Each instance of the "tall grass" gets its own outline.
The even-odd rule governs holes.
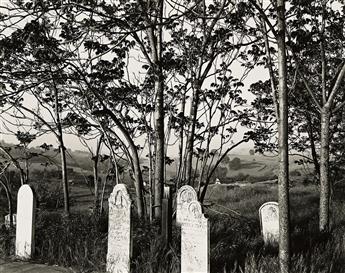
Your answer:
[[[276,200],[276,186],[267,187],[267,186],[250,186],[216,191],[208,198],[213,202],[205,210],[209,217],[211,238],[210,251],[211,273],[272,273],[278,272],[278,265],[277,249],[265,246],[261,236],[258,215],[258,209],[263,202]],[[299,186],[291,188],[292,223],[291,228],[292,250],[292,267],[291,272],[302,273],[340,273],[345,272],[345,205],[343,201],[344,195],[338,194],[335,199],[332,213],[334,220],[332,225],[333,229],[330,234],[319,234],[318,229],[318,191],[315,186]],[[37,218],[35,260],[43,263],[58,264],[64,266],[73,267],[76,272],[105,272],[107,245],[107,214],[99,218],[89,215],[71,215],[69,219],[64,218],[58,213],[39,211]],[[133,224],[133,242],[132,273],[180,273],[180,230],[174,226],[172,244],[167,248],[162,244],[157,223],[151,224],[139,220],[134,215]],[[0,229],[0,257],[13,256],[14,234],[4,229]]]

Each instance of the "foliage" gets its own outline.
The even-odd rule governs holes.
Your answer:
[[[236,157],[234,158],[229,162],[229,166],[230,170],[237,170],[241,169],[241,162],[240,158]]]

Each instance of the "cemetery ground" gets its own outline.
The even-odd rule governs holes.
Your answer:
[[[277,201],[277,185],[273,183],[255,183],[251,177],[247,177],[248,179],[236,185],[226,184],[211,185],[207,193],[204,209],[204,213],[208,216],[210,223],[210,260],[212,273],[248,272],[278,272],[278,265],[277,248],[270,246],[265,246],[260,231],[260,224],[258,210],[261,205],[268,201]],[[105,272],[106,268],[108,219],[107,211],[98,218],[88,209],[92,202],[92,198],[89,187],[84,184],[72,185],[71,191],[73,199],[71,217],[67,219],[63,217],[59,210],[53,208],[45,209],[41,203],[37,212],[36,227],[36,244],[33,262],[70,267],[76,272]],[[318,186],[308,180],[308,176],[302,175],[291,178],[290,196],[292,225],[291,230],[293,260],[292,265],[292,272],[318,273],[329,272],[340,273],[345,271],[345,187],[340,184],[335,185],[332,195],[332,229],[330,234],[319,234],[318,229]],[[173,224],[173,237],[171,246],[167,249],[159,236],[159,223],[150,224],[137,218],[133,209],[133,251],[131,268],[133,273],[140,273],[180,272],[180,230]],[[0,231],[0,258],[8,261],[14,259],[14,249],[15,231],[2,227]],[[105,203],[112,189],[113,185],[108,185],[105,197]],[[239,170],[244,174],[253,168],[242,168]],[[51,190],[56,188],[58,184],[51,184]],[[272,166],[267,166],[266,169],[273,169]],[[293,171],[298,167],[294,166]]]

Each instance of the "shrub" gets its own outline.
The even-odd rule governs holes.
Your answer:
[[[38,204],[40,208],[50,209],[54,209],[62,208],[64,203],[64,198],[61,184],[50,184],[42,182],[39,183],[35,182],[34,183],[30,183],[32,187],[33,187],[37,197]]]
[[[236,157],[234,159],[229,162],[229,168],[232,170],[237,170],[241,169],[241,162],[240,158]]]
[[[290,176],[293,176],[291,177],[296,176],[301,176],[302,175],[300,171],[296,170],[294,170],[290,172]]]

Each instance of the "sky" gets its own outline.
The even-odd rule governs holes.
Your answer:
[[[268,73],[264,68],[259,67],[250,72],[250,73],[244,82],[243,93],[243,97],[248,100],[248,105],[253,100],[254,96],[248,91],[247,91],[251,83],[253,83],[259,80],[266,80],[268,77]],[[77,136],[69,134],[65,134],[64,137],[66,147],[74,150],[78,150],[87,151],[87,149],[81,142]],[[43,143],[51,144],[57,147],[57,142],[53,134],[46,134],[41,136],[32,142],[31,146],[33,147],[41,145]],[[249,149],[253,149],[253,143],[251,142],[241,144],[230,153],[241,154],[248,154]],[[0,123],[0,131],[2,132],[0,135],[0,139],[10,143],[17,143],[15,136],[11,135],[3,134],[6,130],[3,124]],[[235,142],[242,139],[243,134],[247,131],[247,128],[239,127],[238,132],[234,137]],[[95,151],[96,144],[96,140],[90,141],[88,143]],[[177,155],[177,148],[170,151],[170,155],[175,156]],[[236,68],[236,64],[233,69],[235,75],[237,70],[238,71],[242,69],[239,65]]]
[[[243,93],[243,97],[248,100],[248,105],[253,99],[253,95],[247,91],[251,83],[253,83],[259,80],[264,80],[268,78],[268,72],[264,68],[261,67],[253,69],[244,81]],[[76,136],[67,134],[64,137],[66,147],[75,150],[87,150],[87,149]],[[32,142],[31,146],[38,146],[43,143],[52,144],[56,147],[57,142],[53,134],[46,134],[41,136]],[[3,134],[6,130],[4,125],[0,123],[0,131],[2,132],[0,135],[0,139],[10,143],[17,143],[15,136],[11,135]],[[241,153],[248,154],[248,150],[253,148],[253,143],[249,142],[241,145],[232,152],[237,153]],[[231,68],[235,77],[241,77],[243,70],[239,63],[235,63]],[[246,128],[240,127],[237,134],[235,134],[233,141],[235,142],[241,140],[244,132],[248,130]],[[131,73],[138,74],[138,67],[142,66],[134,63],[130,69]],[[31,105],[35,108],[34,102],[30,102],[30,98],[26,98],[26,105]],[[96,141],[89,141],[88,143],[95,151]],[[169,150],[169,153],[173,156],[177,155],[177,146],[176,149]],[[6,4],[7,0],[0,0],[1,5]],[[13,126],[12,130],[17,131]]]

